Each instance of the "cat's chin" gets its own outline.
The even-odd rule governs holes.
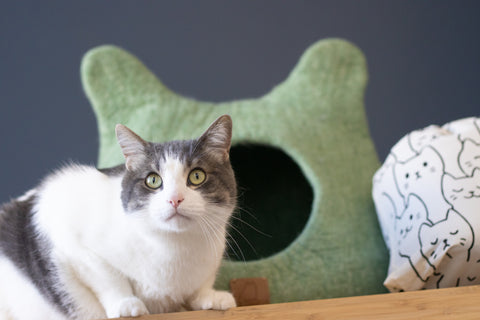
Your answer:
[[[172,232],[178,232],[176,233],[184,232],[189,230],[193,227],[194,223],[193,219],[185,214],[181,212],[175,211],[171,211],[167,216],[157,217],[155,223],[155,227],[163,231]]]

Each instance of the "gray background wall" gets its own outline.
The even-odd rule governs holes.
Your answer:
[[[372,136],[381,159],[385,157],[390,147],[408,131],[434,123],[441,124],[458,118],[479,115],[480,31],[480,1],[359,1],[355,0],[307,1],[122,1],[3,1],[0,10],[0,203],[19,195],[37,183],[41,177],[68,160],[95,164],[98,144],[95,118],[80,85],[79,68],[82,55],[92,47],[107,43],[119,45],[135,54],[173,90],[201,100],[218,101],[256,97],[267,92],[286,77],[305,49],[315,41],[328,37],[340,37],[350,40],[362,49],[368,59],[370,78],[366,94],[366,107]]]

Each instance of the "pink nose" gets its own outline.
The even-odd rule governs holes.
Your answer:
[[[170,200],[166,200],[176,209],[179,207],[180,203],[184,201],[184,197],[180,196],[174,196],[176,197],[172,197]]]

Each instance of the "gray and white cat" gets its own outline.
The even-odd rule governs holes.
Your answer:
[[[231,118],[225,115],[217,119],[200,138],[186,141],[174,141],[161,144],[146,142],[123,125],[116,126],[117,138],[126,160],[125,165],[101,171],[89,166],[72,165],[51,174],[37,187],[22,197],[0,207],[0,319],[92,319],[110,317],[124,317],[189,309],[227,309],[236,305],[231,293],[213,290],[214,280],[225,249],[226,227],[236,204],[236,183],[229,159],[232,130]]]

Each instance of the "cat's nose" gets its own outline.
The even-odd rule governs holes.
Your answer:
[[[179,207],[180,203],[184,201],[184,197],[182,196],[175,196],[170,199],[171,200],[167,200],[176,210]]]

